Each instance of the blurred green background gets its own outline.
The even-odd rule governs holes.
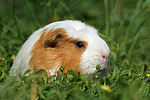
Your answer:
[[[149,43],[150,38],[149,34],[150,28],[150,16],[149,18],[150,8],[149,1],[147,0],[91,0],[0,0],[0,37],[1,35],[0,44],[0,57],[4,57],[9,54],[11,55],[17,53],[20,47],[24,42],[27,38],[30,35],[36,30],[42,27],[51,22],[62,20],[70,19],[75,20],[80,20],[97,28],[101,34],[105,35],[109,39],[110,39],[118,44],[117,47],[119,51],[117,51],[119,55],[121,54],[127,56],[138,64],[149,64],[150,58],[150,41]],[[109,42],[109,46],[112,50],[116,49],[115,45]]]
[[[10,69],[13,62],[13,58],[17,53],[21,47],[21,46],[34,31],[52,22],[57,21],[69,19],[74,20],[80,20],[88,24],[93,26],[98,29],[101,37],[107,42],[109,46],[111,51],[109,72],[108,77],[112,82],[111,86],[114,87],[115,81],[116,83],[121,75],[129,84],[136,83],[133,81],[143,80],[146,74],[150,73],[150,0],[0,0],[0,72],[1,70],[0,77],[0,82],[3,82],[7,78]],[[147,86],[150,87],[150,81],[146,81]],[[147,95],[149,92],[149,90],[146,90]]]
[[[111,66],[115,66],[121,63],[125,63],[120,65],[122,67],[127,67],[124,65],[127,61],[134,65],[134,68],[143,66],[145,64],[149,66],[150,58],[150,18],[150,7],[149,0],[110,0],[112,1],[106,0],[1,0],[0,3],[0,43],[0,56],[3,58],[9,59],[12,55],[17,53],[24,42],[34,31],[42,27],[51,22],[62,20],[70,19],[75,20],[80,20],[95,27],[99,30],[100,34],[102,34],[105,36],[102,36],[108,44],[111,50],[111,58],[110,62]],[[114,67],[110,67],[110,69],[112,68]]]

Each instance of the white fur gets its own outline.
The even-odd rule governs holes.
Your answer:
[[[40,37],[42,34],[42,32],[41,31],[47,28],[49,29],[46,31],[50,31],[52,29],[54,30],[58,28],[64,28],[67,33],[67,34],[69,37],[73,37],[75,39],[80,39],[80,40],[88,42],[88,46],[87,46],[85,51],[80,59],[81,59],[80,66],[85,70],[83,74],[90,74],[95,71],[96,67],[96,65],[101,65],[101,70],[106,70],[106,71],[102,73],[106,74],[107,72],[107,65],[108,59],[103,59],[102,56],[104,56],[108,57],[110,52],[109,49],[109,48],[106,43],[103,39],[99,37],[98,32],[95,28],[87,25],[86,24],[79,21],[65,20],[67,21],[61,21],[53,23],[50,24],[34,32],[24,44],[17,55],[16,59],[14,63],[10,72],[10,75],[15,76],[19,75],[17,74],[21,74],[23,75],[29,68],[29,62],[32,55],[31,54],[33,47],[36,42]],[[56,72],[52,72],[50,69],[51,73],[55,73]]]
[[[40,31],[41,33],[42,29],[38,29],[40,30],[35,31],[28,39],[23,45],[16,57],[15,61],[10,71],[10,75],[15,76],[19,75],[19,74],[23,75],[28,69],[29,71],[29,62],[32,55],[31,56],[31,52],[32,50],[34,45],[39,38],[40,38],[41,34]]]

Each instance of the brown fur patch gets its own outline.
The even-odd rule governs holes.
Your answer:
[[[49,70],[54,70],[59,69],[62,65],[65,69],[64,70],[68,75],[68,71],[71,69],[78,73],[79,71],[82,74],[81,66],[79,66],[81,56],[85,50],[86,48],[83,49],[83,48],[80,49],[75,47],[75,43],[79,41],[78,39],[74,39],[70,37],[70,38],[66,35],[66,31],[62,28],[59,28],[55,30],[50,30],[48,33],[46,29],[42,31],[42,35],[38,41],[35,44],[33,48],[32,53],[33,54],[31,58],[29,63],[32,70],[37,70],[42,69],[46,71],[48,75],[52,75],[51,74]],[[61,41],[58,42],[56,47],[54,48],[47,48],[49,49],[44,48],[44,41],[47,39],[54,39],[57,34],[61,34],[63,36],[61,40]],[[87,42],[83,41],[82,41],[86,46],[87,44]]]

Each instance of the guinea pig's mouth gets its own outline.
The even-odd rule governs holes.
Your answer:
[[[104,68],[103,70],[100,64],[99,64],[97,65],[96,66],[96,72],[100,72],[104,70]]]
[[[100,70],[97,71],[98,73],[103,71],[104,69]]]
[[[102,77],[106,77],[107,75],[107,67],[104,67],[104,68],[100,66],[100,64],[96,66],[96,69],[93,73],[90,79],[93,80],[97,79],[101,79]],[[95,77],[95,75],[98,75],[98,78]]]
[[[96,67],[96,72],[94,73],[99,73],[103,71],[105,71],[105,66],[104,68],[100,66],[102,65],[98,64]]]
[[[99,69],[101,70],[96,70],[95,73],[98,73],[96,74],[101,73],[105,72],[105,69]]]

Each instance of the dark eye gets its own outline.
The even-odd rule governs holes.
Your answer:
[[[85,48],[85,46],[83,42],[76,42],[75,45],[77,48]]]

